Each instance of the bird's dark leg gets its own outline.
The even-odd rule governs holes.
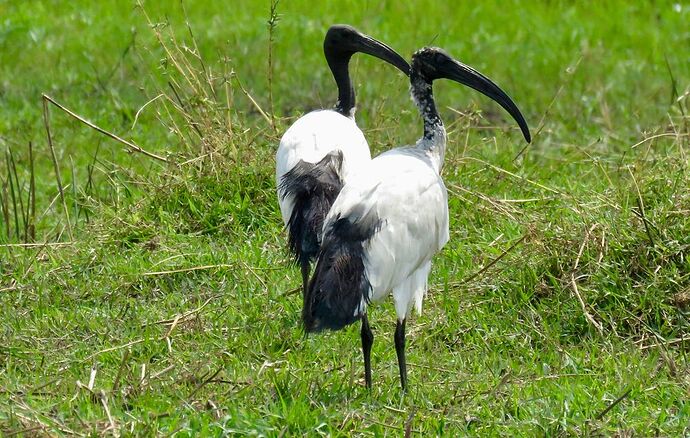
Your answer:
[[[396,350],[398,361],[400,377],[401,386],[404,392],[406,390],[407,386],[406,360],[405,357],[405,325],[406,319],[401,320],[403,321],[398,320],[394,337]]]
[[[361,334],[363,357],[364,355],[365,377],[365,383],[367,388],[371,389],[372,385],[371,370],[371,350],[373,343],[374,337],[369,325],[367,314],[365,313],[362,318]]]

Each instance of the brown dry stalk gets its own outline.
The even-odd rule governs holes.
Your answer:
[[[690,134],[680,133],[675,132],[673,133],[663,133],[650,136],[643,139],[637,143],[631,146],[631,150],[649,141],[659,138],[668,137],[672,137],[676,138],[690,136]]]
[[[147,151],[137,145],[122,138],[96,125],[63,106],[51,97],[45,94],[42,95],[44,102],[44,112],[47,114],[47,105],[46,102],[49,102],[69,115],[82,123],[103,134],[123,144],[132,150],[140,153],[162,162],[168,163],[167,159],[163,157]],[[47,122],[47,115],[46,116],[46,124]],[[52,148],[52,141],[51,143],[51,150]],[[50,133],[49,138],[50,140]]]
[[[233,268],[237,266],[234,264],[218,264],[214,265],[210,265],[198,266],[188,268],[184,268],[164,271],[146,272],[135,275],[150,276],[168,275],[170,274],[190,272],[194,271],[214,269],[221,268]]]
[[[624,393],[612,402],[602,411],[595,417],[596,420],[600,420],[612,409],[624,399],[629,395],[632,390],[632,388],[628,388]]]
[[[159,324],[165,324],[163,325],[171,324],[171,327],[167,334],[163,337],[169,337],[170,334],[175,325],[181,320],[184,321],[190,317],[198,313],[202,310],[213,300],[222,296],[224,294],[217,294],[207,299],[203,304],[196,308],[192,310],[177,315],[171,319],[161,320],[151,323],[143,324],[142,327]]]
[[[56,179],[60,196],[62,202],[64,213],[66,218],[68,233],[70,237],[70,240],[74,240],[72,232],[69,214],[66,204],[62,182],[60,174],[59,167],[53,144],[52,137],[50,129],[49,112],[46,99],[47,95],[43,95],[43,114],[45,127],[49,146],[56,176]]]
[[[267,114],[260,106],[257,102],[246,89],[245,89],[237,75],[234,75],[235,79],[240,89],[243,93],[250,101],[252,104],[266,121],[270,124],[272,123],[271,118]]]
[[[564,193],[556,189],[548,187],[524,177],[518,175],[514,173],[500,167],[491,164],[483,160],[476,158],[467,156],[469,157],[462,157],[461,160],[465,160],[477,162],[490,168],[500,173],[503,173],[517,179],[528,183],[542,189],[558,195],[563,195]]]
[[[571,280],[570,282],[573,290],[582,308],[582,310],[587,320],[596,328],[599,333],[603,335],[603,329],[600,323],[594,319],[594,318],[587,310],[586,305],[578,289],[575,276],[575,271],[577,270],[582,254],[592,232],[599,225],[595,223],[588,230],[579,249],[577,257],[571,275]]]
[[[457,287],[470,282],[470,281],[479,276],[488,270],[502,259],[515,248],[520,244],[527,238],[529,234],[525,234],[507,249],[503,251],[500,255],[495,258],[485,266],[465,279],[460,281],[448,283],[452,287]]]

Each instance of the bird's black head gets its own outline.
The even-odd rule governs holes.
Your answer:
[[[476,70],[454,59],[442,49],[434,47],[428,47],[419,50],[412,55],[411,79],[419,78],[429,83],[437,79],[446,78],[470,87],[491,98],[504,108],[517,122],[527,142],[531,142],[531,136],[526,122],[519,109],[507,94],[491,80]]]
[[[339,61],[348,61],[352,55],[358,52],[365,53],[383,60],[393,65],[407,75],[409,75],[410,67],[406,60],[391,48],[385,44],[373,38],[358,31],[350,25],[339,24],[331,26],[327,32],[324,41],[324,52],[330,66]]]

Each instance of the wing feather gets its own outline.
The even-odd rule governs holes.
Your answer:
[[[278,198],[284,223],[288,224],[295,202],[293,196],[286,196],[280,186],[283,176],[292,170],[301,161],[308,163],[316,163],[322,160],[329,153],[339,150],[343,152],[343,159],[340,177],[344,180],[352,169],[357,167],[363,162],[368,162],[371,158],[369,148],[362,132],[353,120],[332,110],[320,110],[306,114],[296,121],[285,133],[281,139],[276,155],[276,182],[278,186]]]
[[[447,192],[442,180],[426,157],[418,151],[411,149],[395,149],[376,158],[352,176],[336,200],[326,220],[325,227],[332,226],[333,219],[354,216],[361,216],[363,212],[373,212],[380,220],[380,229],[365,243],[364,252],[366,273],[371,285],[371,300],[382,299],[395,287],[433,257],[448,241],[448,215]]]

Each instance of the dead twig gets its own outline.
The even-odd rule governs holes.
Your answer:
[[[150,276],[168,275],[170,274],[190,272],[202,270],[205,270],[221,268],[232,268],[237,267],[233,264],[219,264],[215,265],[208,265],[177,269],[164,271],[147,272],[135,275]]]
[[[211,376],[200,383],[187,397],[187,399],[189,399],[194,395],[202,388],[209,383],[222,371],[224,367],[220,366]]]
[[[485,272],[497,263],[527,238],[529,234],[525,234],[508,248],[502,252],[499,256],[495,258],[489,263],[478,271],[466,278],[457,282],[453,282],[449,283],[449,286],[454,287],[458,287],[467,283]]]
[[[68,209],[67,209],[65,197],[57,159],[54,148],[50,128],[49,112],[47,104],[46,95],[43,95],[43,115],[46,132],[52,160],[54,167],[59,192],[63,207],[64,212],[66,219],[68,232],[71,240],[74,240],[73,237]]]
[[[301,291],[303,290],[303,288],[302,286],[298,286],[283,293],[282,296],[288,296],[296,294]]]
[[[40,429],[44,431],[48,430],[52,432],[57,431],[63,434],[74,436],[86,436],[83,434],[70,429],[57,419],[41,413],[33,409],[24,403],[17,401],[15,407],[20,409],[13,410],[13,415],[23,420],[32,424],[38,424]]]
[[[192,310],[177,315],[173,318],[164,320],[160,320],[155,322],[143,324],[141,328],[153,325],[162,324],[166,325],[170,324],[172,330],[172,326],[176,325],[180,321],[184,321],[190,317],[198,313],[202,310],[213,300],[223,295],[221,294],[216,294],[206,300],[203,304],[196,308]]]
[[[127,361],[131,353],[131,351],[129,350],[125,350],[116,376],[112,386],[112,391],[117,391],[119,388],[121,377],[126,365],[126,361]]]
[[[497,201],[479,192],[472,191],[465,188],[459,185],[453,184],[448,184],[447,187],[456,190],[458,190],[471,195],[487,203],[492,206],[494,211],[497,211],[502,214],[508,217],[513,221],[517,221],[517,220],[513,213],[518,213],[518,210],[510,206],[511,211],[505,206],[500,204],[500,201]],[[449,191],[455,195],[450,189]]]
[[[600,420],[612,409],[624,399],[629,395],[632,390],[632,388],[628,388],[624,393],[612,402],[602,411],[595,417],[596,420]]]
[[[582,308],[582,310],[587,320],[596,328],[599,333],[603,335],[603,329],[600,323],[594,319],[594,318],[587,310],[586,305],[580,293],[576,282],[575,271],[577,270],[582,254],[591,234],[598,224],[594,223],[588,230],[579,249],[577,257],[571,275],[571,280],[570,282],[573,290]]]
[[[690,136],[690,134],[682,133],[660,133],[662,134],[658,134],[647,137],[635,144],[631,146],[631,150],[647,142],[658,138],[667,137],[674,137],[674,138]]]
[[[116,433],[117,429],[109,408],[108,405],[107,400],[107,396],[103,390],[99,390],[99,397],[104,409],[110,424],[110,429],[112,429]]]
[[[405,438],[410,438],[412,434],[412,421],[417,410],[417,408],[413,406],[405,423],[404,434]]]
[[[107,352],[114,351],[125,348],[142,343],[148,341],[153,341],[158,339],[156,338],[143,338],[141,339],[135,340],[122,345],[107,348],[91,354],[91,355],[87,356],[84,360],[85,361],[89,360],[99,355]]]
[[[147,151],[137,145],[122,138],[96,125],[80,116],[62,105],[46,94],[41,94],[44,101],[44,113],[47,121],[47,106],[46,102],[49,102],[69,115],[82,123],[103,134],[123,144],[132,150],[143,154],[149,157],[162,162],[168,163],[167,159],[163,157]]]
[[[464,160],[477,162],[490,168],[500,173],[503,173],[521,181],[526,182],[534,186],[558,195],[564,195],[564,193],[556,189],[548,187],[544,185],[521,176],[500,167],[491,164],[483,160],[473,157],[466,156],[461,159]]]
[[[244,87],[242,83],[236,74],[234,77],[240,89],[243,93],[250,101],[252,104],[266,121],[272,126],[272,120],[251,95]]]
[[[649,226],[649,222],[646,217],[644,205],[641,192],[638,184],[632,170],[628,167],[629,172],[636,190],[637,195],[636,200],[639,212],[637,214],[641,219],[644,225],[646,234],[647,234],[651,246],[655,248],[655,242],[652,236]]]
[[[670,340],[666,342],[640,346],[640,350],[644,351],[645,350],[654,348],[659,347],[665,347],[682,343],[684,342],[685,338],[678,338],[676,339]],[[636,343],[638,342],[637,340]]]
[[[262,285],[266,291],[268,291],[268,287],[264,280],[260,277],[254,269],[246,263],[245,262],[241,262],[244,267],[253,274],[253,275]]]
[[[269,106],[271,114],[271,125],[274,131],[277,132],[276,128],[275,119],[273,97],[273,51],[275,31],[280,18],[277,12],[277,8],[280,0],[271,0],[270,5],[270,16],[268,22],[267,21],[269,31],[268,52],[268,88]]]
[[[5,244],[0,244],[0,248],[34,248],[53,247],[66,246],[75,244],[75,242],[45,242],[41,243],[27,243]]]
[[[148,101],[141,107],[139,109],[136,113],[135,116],[133,123],[130,129],[133,130],[137,123],[139,117],[142,111],[150,104],[156,100],[162,97],[166,97],[164,96],[166,95],[161,93],[154,97]]]
[[[43,431],[45,426],[39,425],[27,428],[13,431],[9,432],[4,436],[8,438],[19,435],[22,436],[31,436],[30,432],[38,431],[39,430]]]

